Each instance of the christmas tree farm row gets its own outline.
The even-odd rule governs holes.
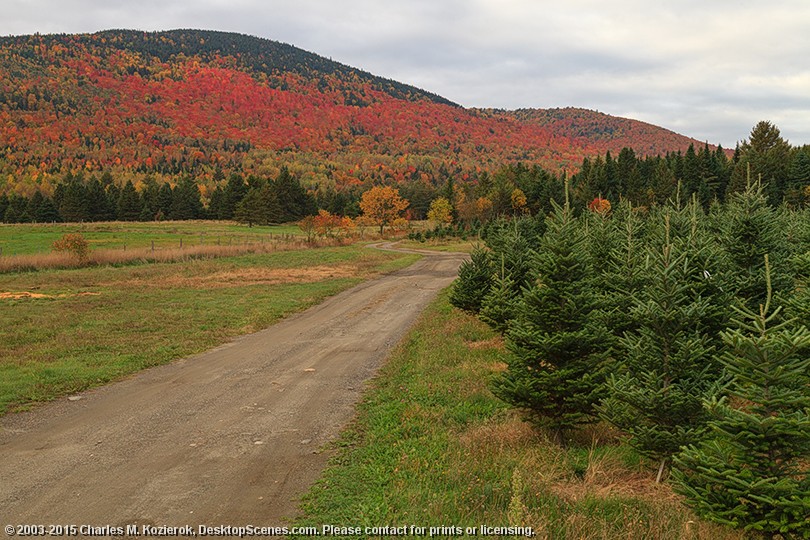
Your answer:
[[[760,536],[810,537],[810,476],[807,471],[810,446],[810,212],[770,207],[763,186],[749,182],[748,188],[705,212],[696,199],[646,209],[595,199],[588,210],[576,216],[568,203],[556,205],[547,217],[494,222],[484,232],[486,246],[475,250],[461,269],[450,298],[456,307],[472,312],[504,335],[509,354],[508,369],[492,382],[493,393],[525,412],[525,417],[562,445],[577,426],[604,419],[622,431],[633,448],[656,464],[659,482],[669,476],[675,488],[701,516]]]

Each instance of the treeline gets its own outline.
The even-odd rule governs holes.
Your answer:
[[[691,145],[686,152],[669,153],[665,156],[638,158],[630,148],[623,149],[615,159],[610,153],[593,159],[585,159],[579,172],[570,178],[575,204],[583,207],[596,196],[608,199],[614,205],[623,199],[642,206],[660,205],[674,197],[679,185],[680,195],[687,199],[694,194],[705,210],[715,201],[724,202],[731,194],[745,190],[748,176],[762,181],[769,204],[777,206],[783,202],[793,206],[801,206],[810,201],[810,193],[805,192],[810,183],[810,147],[793,147],[781,137],[778,127],[764,120],[754,127],[748,140],[739,145],[730,160],[721,146],[712,151],[707,145],[697,150]]]
[[[577,427],[603,419],[622,431],[633,448],[656,464],[660,482],[672,468],[674,484],[701,516],[763,536],[807,537],[810,532],[807,510],[810,499],[810,306],[810,211],[769,205],[769,190],[757,180],[751,180],[742,191],[730,191],[724,202],[705,212],[696,191],[686,204],[676,196],[659,206],[635,207],[626,200],[613,206],[608,199],[593,199],[586,212],[575,213],[567,197],[546,216],[493,221],[484,231],[486,247],[473,251],[471,260],[462,266],[450,297],[455,306],[474,313],[505,336],[508,368],[490,384],[495,395],[525,412],[525,417],[562,445]]]
[[[214,219],[231,219],[250,224],[284,223],[298,220],[305,216],[318,213],[315,199],[286,168],[282,167],[276,179],[251,176],[246,180],[241,175],[233,175],[214,190],[207,205],[203,204],[200,189],[191,177],[184,176],[173,186],[167,182],[159,185],[155,180],[148,177],[136,187],[130,180],[119,188],[109,172],[86,179],[81,175],[68,175],[55,188],[53,197],[48,197],[39,192],[28,198],[17,195],[0,195],[0,216],[5,223],[28,223],[114,221],[136,221]]]
[[[748,177],[761,182],[767,202],[774,207],[784,203],[796,209],[810,205],[810,147],[792,147],[770,122],[760,122],[730,158],[724,149],[705,146],[653,157],[640,157],[627,147],[614,158],[612,154],[584,159],[579,171],[567,179],[563,173],[553,174],[539,165],[518,163],[503,166],[494,174],[481,171],[466,181],[460,168],[442,164],[429,174],[415,167],[410,176],[395,177],[379,171],[362,182],[338,187],[325,183],[304,188],[297,177],[283,166],[275,179],[234,173],[227,178],[219,167],[213,174],[212,182],[198,187],[191,176],[182,175],[173,187],[167,183],[160,184],[149,177],[120,186],[109,172],[88,178],[68,174],[56,187],[52,198],[40,193],[29,198],[18,195],[0,195],[0,220],[8,223],[23,222],[183,219],[234,219],[246,223],[273,223],[294,221],[323,209],[339,216],[358,217],[362,194],[378,184],[396,187],[403,198],[409,201],[408,218],[417,220],[427,218],[431,205],[440,198],[451,204],[450,218],[454,226],[475,230],[497,216],[546,215],[552,211],[552,201],[563,205],[565,181],[570,185],[570,204],[575,213],[584,210],[595,199],[607,200],[615,207],[621,200],[643,207],[661,206],[675,197],[688,201],[693,195],[705,211],[745,189]],[[236,210],[247,197],[240,213]]]

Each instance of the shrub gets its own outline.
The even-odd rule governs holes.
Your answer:
[[[79,260],[83,262],[87,260],[89,255],[89,244],[85,238],[79,233],[68,233],[63,236],[52,244],[53,251],[60,252],[66,252],[71,254]]]

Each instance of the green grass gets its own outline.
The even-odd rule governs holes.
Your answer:
[[[373,275],[407,266],[419,257],[350,246],[249,255],[171,263],[13,273],[0,276],[0,292],[32,292],[46,297],[0,298],[0,320],[8,321],[0,327],[0,413],[26,408],[32,404],[108,382],[135,371],[212,348],[237,336],[264,328],[283,317],[310,306]]]
[[[475,245],[482,244],[481,240],[463,240],[454,238],[452,239],[433,239],[422,242],[408,239],[402,240],[399,244],[402,248],[429,250],[443,252],[451,252],[470,253]]]
[[[154,242],[155,248],[179,247],[182,239],[183,245],[244,243],[246,241],[257,242],[270,236],[293,235],[300,236],[301,232],[296,225],[262,226],[249,227],[225,221],[174,221],[172,222],[120,222],[49,224],[0,224],[0,255],[7,256],[50,252],[52,243],[68,233],[80,233],[88,240],[91,250],[102,249],[114,249],[151,247]]]
[[[428,527],[455,526],[464,530],[484,525],[530,527],[537,538],[626,538],[633,539],[740,538],[734,532],[696,520],[666,485],[656,486],[651,466],[602,425],[584,430],[566,450],[554,445],[490,393],[487,383],[503,368],[504,352],[501,340],[477,320],[450,307],[444,292],[401,344],[373,382],[360,405],[357,418],[338,441],[336,457],[304,501],[303,515],[296,524],[319,527],[324,524],[361,528],[388,525]]]

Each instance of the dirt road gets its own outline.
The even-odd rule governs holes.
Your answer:
[[[461,255],[431,254],[405,270],[360,285],[283,322],[203,354],[149,370],[118,383],[40,407],[33,411],[0,418],[0,524],[153,525],[280,525],[296,511],[298,499],[318,477],[329,456],[323,448],[351,418],[363,386],[427,304],[455,278]]]

